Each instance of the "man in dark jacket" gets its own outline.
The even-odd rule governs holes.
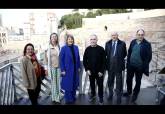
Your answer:
[[[135,86],[133,91],[132,102],[135,102],[138,96],[140,90],[142,75],[145,74],[147,76],[149,76],[149,64],[152,58],[152,51],[151,44],[144,38],[145,32],[143,29],[138,29],[136,33],[137,38],[131,41],[130,46],[128,51],[127,64],[127,81],[126,79],[127,87],[127,92],[122,95],[126,96],[130,96],[132,93],[132,83],[134,75],[135,74],[136,85]]]
[[[126,45],[124,41],[121,41],[118,37],[118,33],[116,32],[111,33],[112,39],[107,42],[105,46],[106,58],[106,68],[108,71],[108,80],[109,94],[109,98],[107,99],[112,100],[113,96],[114,82],[115,76],[116,78],[116,88],[117,100],[117,104],[120,104],[121,103],[121,99],[123,86],[122,81],[123,83],[122,78],[122,72],[125,68],[125,62],[124,58],[125,58],[127,54]]]
[[[92,101],[96,98],[95,85],[95,79],[97,82],[98,88],[99,104],[102,105],[103,103],[103,76],[105,69],[105,53],[104,48],[98,45],[97,44],[97,40],[98,42],[97,36],[93,34],[93,35],[90,36],[90,46],[87,47],[84,53],[83,59],[83,63],[88,76],[89,76],[91,91],[90,101]]]

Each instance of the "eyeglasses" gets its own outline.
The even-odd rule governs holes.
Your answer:
[[[144,36],[144,34],[136,34],[139,36]]]
[[[95,39],[89,39],[92,40],[97,40]]]

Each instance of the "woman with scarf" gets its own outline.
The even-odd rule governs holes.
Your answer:
[[[42,70],[41,65],[40,65],[34,52],[34,48],[33,44],[29,43],[25,45],[23,53],[23,58],[21,60],[21,70],[23,81],[23,83],[27,90],[29,96],[30,102],[31,100],[32,105],[38,105],[38,103],[37,99],[38,99],[41,88],[41,80],[42,82],[41,76]]]

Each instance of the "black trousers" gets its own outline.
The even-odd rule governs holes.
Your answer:
[[[116,76],[116,91],[117,97],[121,97],[122,93],[123,86],[122,81],[122,71],[120,72],[108,71],[108,82],[109,92],[109,96],[112,96],[113,94],[114,84],[114,80]]]
[[[37,81],[37,85],[36,89],[27,89],[30,101],[31,101],[32,105],[37,105],[38,104],[38,100],[39,94],[41,90],[41,81],[38,77]]]
[[[165,95],[160,102],[160,105],[165,105]]]
[[[138,70],[140,69],[132,66],[131,67],[127,69],[127,77],[126,81],[127,85],[127,92],[130,94],[132,94],[132,85],[134,74],[135,76],[135,82],[136,82],[133,92],[134,95],[138,95],[140,90],[141,84],[142,74],[143,74],[141,70]]]
[[[101,77],[98,76],[98,74],[92,74],[89,76],[91,91],[91,95],[94,96],[96,95],[95,82],[97,82],[98,88],[98,94],[99,98],[103,98],[103,76]]]

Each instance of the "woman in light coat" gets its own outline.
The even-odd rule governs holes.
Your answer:
[[[23,83],[26,88],[28,92],[29,97],[32,104],[33,105],[37,105],[38,103],[37,98],[38,100],[39,93],[41,89],[41,67],[34,52],[34,48],[33,44],[29,43],[25,45],[23,53],[23,58],[21,60],[21,74],[22,72]]]
[[[48,76],[52,77],[51,78],[51,93],[52,101],[55,103],[60,103],[60,94],[61,96],[60,89],[60,75],[59,60],[59,56],[60,48],[58,40],[58,35],[56,33],[52,33],[50,36],[50,40],[49,47],[46,51],[45,56],[45,62],[47,66],[48,72]]]

